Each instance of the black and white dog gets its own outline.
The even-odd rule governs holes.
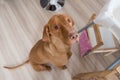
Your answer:
[[[40,0],[40,3],[43,9],[44,7],[46,10],[55,11],[56,11],[62,8],[64,5],[65,0]]]

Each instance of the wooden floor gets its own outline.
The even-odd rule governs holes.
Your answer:
[[[103,56],[102,52],[101,54],[97,54],[89,55],[84,57],[80,57],[79,52],[79,48],[77,43],[73,45],[72,49],[73,55],[68,64],[68,69],[64,70],[59,70],[59,69],[55,67],[51,72],[35,72],[32,68],[30,64],[27,64],[17,69],[13,70],[8,70],[3,68],[4,65],[10,66],[19,64],[26,60],[28,58],[29,52],[33,45],[42,37],[42,33],[44,25],[46,24],[50,17],[54,15],[54,14],[63,13],[68,14],[73,18],[75,22],[75,26],[77,30],[83,27],[87,22],[92,13],[94,13],[98,14],[100,10],[107,0],[66,0],[65,6],[60,10],[57,12],[50,12],[45,10],[40,7],[39,0],[0,0],[0,80],[71,80],[71,77],[79,73],[86,72],[103,70],[109,65],[117,58],[120,56],[120,52],[113,55],[105,56]]]

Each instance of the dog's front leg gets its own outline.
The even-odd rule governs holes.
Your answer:
[[[72,52],[70,51],[67,53],[68,59],[72,56]]]
[[[57,67],[63,70],[68,68],[67,67],[66,65],[65,65],[61,66],[59,66]]]

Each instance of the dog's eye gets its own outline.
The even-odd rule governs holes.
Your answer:
[[[57,31],[59,28],[58,26],[54,26],[54,27]]]
[[[72,21],[69,19],[67,19],[67,22],[70,23]]]

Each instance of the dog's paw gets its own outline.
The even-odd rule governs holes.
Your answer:
[[[47,71],[51,71],[53,69],[49,66],[45,66]]]
[[[63,69],[61,70],[67,69],[67,66],[65,65],[63,66],[58,67],[61,69]]]

